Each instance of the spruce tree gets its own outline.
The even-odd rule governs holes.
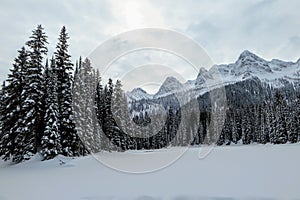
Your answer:
[[[63,151],[63,155],[68,156],[77,156],[82,155],[86,153],[83,145],[78,136],[76,132],[75,125],[73,121],[72,100],[72,90],[71,92],[72,84],[72,75],[73,65],[70,60],[70,56],[68,53],[68,45],[67,41],[69,37],[64,26],[61,30],[58,43],[56,47],[55,57],[56,63],[56,68],[55,70],[57,74],[58,94],[59,118],[60,123],[59,128],[59,132],[61,133],[62,147]]]
[[[123,93],[122,88],[121,90],[122,85],[120,80],[117,80],[115,85],[114,88],[114,92],[112,98],[112,103],[111,107],[112,111],[112,115],[116,122],[118,127],[122,130],[125,125],[124,117],[124,112],[122,112],[121,107],[122,104],[124,104],[123,97]],[[114,134],[114,141],[118,144],[116,145],[121,146],[121,139],[118,134]]]
[[[20,126],[22,122],[22,118],[20,116],[22,109],[22,99],[21,97],[23,93],[25,81],[25,71],[28,66],[28,56],[27,52],[24,47],[18,52],[19,54],[15,61],[13,65],[13,69],[9,70],[12,72],[8,75],[7,86],[3,85],[2,91],[3,95],[1,98],[1,124],[0,147],[0,155],[6,160],[10,159],[12,156],[16,156],[20,147],[24,146],[25,144],[20,142],[15,139],[18,137],[24,138],[24,134],[20,130]]]
[[[84,62],[82,63],[80,68],[76,74],[76,80],[75,84],[73,88],[73,97],[75,97],[73,100],[73,104],[76,127],[77,132],[84,144],[88,150],[93,152],[98,151],[100,142],[99,139],[99,126],[96,115],[95,104],[96,87],[97,79],[95,72],[92,68],[90,61],[86,58]]]
[[[288,138],[286,121],[285,112],[285,108],[286,106],[285,101],[283,98],[282,94],[279,94],[281,93],[277,91],[274,98],[275,116],[274,120],[275,128],[275,137],[273,142],[276,144],[282,144],[287,142]]]
[[[44,67],[43,64],[43,56],[47,54],[47,38],[41,25],[39,25],[36,29],[32,31],[32,36],[30,36],[30,40],[25,44],[29,47],[29,61],[28,66],[25,72],[24,88],[21,95],[22,103],[21,112],[19,116],[20,122],[18,125],[18,135],[16,139],[16,143],[19,144],[16,152],[15,153],[15,162],[20,162],[28,159],[37,152],[40,147],[40,140],[44,129],[43,125],[43,113],[42,109],[43,105],[43,95],[44,97],[43,88],[43,76],[42,72]]]
[[[231,139],[234,144],[238,144],[237,143],[239,139],[238,133],[237,122],[236,116],[234,111],[232,110],[230,113],[230,125],[232,138]]]
[[[95,99],[96,111],[97,124],[98,123],[100,127],[99,133],[100,131],[100,148],[104,150],[105,149],[109,150],[108,144],[109,144],[108,138],[104,135],[103,129],[104,121],[105,110],[104,105],[104,90],[100,80],[97,83]]]
[[[298,119],[298,108],[299,110],[297,103],[297,99],[294,94],[294,98],[291,103],[291,104],[288,109],[290,114],[287,114],[288,118],[288,141],[292,143],[296,143],[298,140],[298,125],[299,127]]]
[[[55,61],[53,58],[51,61],[51,67],[49,70],[46,66],[45,73],[46,92],[45,109],[45,114],[44,118],[45,124],[45,129],[43,135],[41,139],[41,154],[45,160],[51,159],[58,155],[58,154],[62,153],[61,140],[59,129],[59,115],[58,102],[57,87],[58,89],[57,80],[57,75],[55,69]]]
[[[3,119],[4,115],[4,112],[5,106],[4,102],[5,94],[4,90],[5,86],[5,82],[4,80],[0,90],[0,140],[2,136],[2,122],[4,118]]]

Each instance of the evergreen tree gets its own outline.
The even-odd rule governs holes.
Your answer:
[[[5,86],[5,82],[4,80],[0,90],[0,140],[1,142],[2,135],[3,134],[2,129],[2,124],[4,123],[2,123],[4,119],[4,112],[5,106],[4,102],[5,96],[6,95],[4,91]],[[0,150],[1,152],[1,148]],[[1,143],[0,144],[1,146]]]
[[[284,109],[285,109],[286,105],[282,95],[278,92],[276,92],[275,97],[274,103],[275,111],[274,126],[275,124],[275,137],[273,143],[278,144],[282,144],[287,142],[288,136],[287,131],[287,127]]]
[[[57,75],[55,69],[55,61],[53,58],[51,61],[51,68],[46,67],[45,72],[46,94],[45,109],[46,109],[44,118],[45,124],[45,128],[44,133],[41,140],[41,153],[45,160],[51,159],[58,155],[58,154],[62,153],[61,140],[59,129],[59,115],[58,102],[57,87],[58,89],[57,80]]]
[[[67,41],[69,37],[64,26],[61,30],[58,43],[56,47],[55,58],[56,62],[56,66],[55,70],[57,75],[58,93],[59,118],[60,123],[59,126],[59,132],[61,133],[62,147],[63,151],[63,155],[68,156],[74,156],[85,155],[86,151],[79,137],[76,132],[75,125],[73,121],[72,100],[72,90],[71,92],[72,84],[72,75],[73,65],[70,60],[70,56],[68,53],[68,45]]]
[[[16,137],[24,137],[23,133],[20,131],[20,127],[21,120],[20,116],[22,107],[22,97],[25,81],[25,71],[28,66],[28,55],[24,47],[18,52],[19,54],[14,63],[11,72],[8,76],[7,85],[3,85],[2,91],[3,95],[1,98],[1,125],[0,152],[0,156],[3,156],[4,160],[8,160],[17,153],[19,147],[26,145],[17,141],[16,142]]]
[[[30,39],[26,44],[29,48],[29,63],[28,67],[26,71],[26,82],[24,94],[25,94],[24,101],[24,107],[27,113],[35,113],[31,117],[25,116],[27,122],[34,124],[32,126],[34,140],[34,152],[36,152],[39,147],[41,135],[44,129],[43,122],[43,107],[44,103],[43,100],[44,82],[42,73],[44,68],[43,63],[43,56],[46,56],[48,51],[46,44],[48,44],[46,35],[42,26],[38,25],[35,31],[34,30]]]
[[[99,78],[96,74],[91,65],[89,59],[85,59],[80,68],[76,74],[76,80],[73,91],[73,95],[74,99],[73,105],[77,132],[81,139],[84,143],[86,147],[89,151],[96,152],[100,149],[100,134],[99,130],[100,128],[97,120],[95,107],[96,107],[95,103],[96,89],[96,84]]]
[[[245,110],[243,114],[242,123],[243,134],[242,132],[242,140],[243,144],[250,144],[251,142],[251,126],[249,112],[250,114],[250,109],[249,108],[245,109]]]
[[[100,126],[100,131],[99,129],[100,135],[100,149],[110,151],[111,149],[111,144],[109,139],[104,132],[104,123],[106,119],[105,118],[106,113],[105,108],[105,95],[107,92],[107,86],[105,86],[105,90],[103,87],[100,80],[99,80],[97,84],[96,91],[95,100],[96,108],[96,112],[97,122]]]
[[[268,141],[269,143],[270,126],[270,122],[267,106],[264,104],[261,108],[260,106],[261,110],[259,112],[260,117],[260,121],[261,131],[259,139],[260,139],[259,143],[266,144]]]
[[[43,56],[47,54],[47,47],[45,46],[48,42],[47,41],[47,37],[45,34],[41,25],[38,25],[36,29],[32,31],[32,36],[30,36],[30,40],[25,44],[29,47],[29,61],[28,66],[25,71],[24,80],[24,85],[23,90],[21,95],[22,103],[21,110],[20,108],[19,122],[17,126],[17,136],[14,143],[18,144],[17,148],[14,153],[14,161],[19,162],[28,159],[37,152],[40,147],[40,140],[44,129],[43,125],[43,98],[44,94],[43,81],[43,77],[42,72],[44,67],[43,64]]]
[[[237,143],[239,139],[237,124],[236,116],[234,111],[231,111],[230,116],[230,120],[229,118],[230,122],[231,132],[232,137],[231,139],[234,144],[238,144]]]
[[[297,98],[295,97],[294,101],[293,99],[289,108],[289,115],[287,112],[286,114],[288,117],[288,124],[287,122],[288,130],[288,141],[292,143],[296,143],[298,140],[298,131],[299,127],[298,118],[298,108],[299,110],[297,103]]]
[[[125,109],[124,108],[125,105],[127,109],[127,107],[126,100],[122,88],[121,90],[122,85],[120,80],[117,80],[115,85],[114,86],[114,92],[112,98],[112,115],[115,120],[117,124],[116,124],[121,130],[125,130],[126,133],[126,115],[127,113]],[[114,139],[116,142],[118,146],[124,146],[124,144],[121,144],[121,139],[119,136],[119,134],[115,134]]]
[[[92,107],[91,105],[92,111],[92,123],[94,139],[94,147],[93,152],[100,152],[102,149],[103,137],[103,133],[98,120],[97,115],[97,100],[96,102],[97,94],[97,89],[98,83],[101,83],[101,79],[99,70],[93,70],[93,80],[94,80],[92,84],[92,102],[91,100]]]

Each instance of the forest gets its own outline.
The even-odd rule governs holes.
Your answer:
[[[68,49],[68,34],[66,28],[62,27],[55,50],[54,55],[48,55],[48,46],[47,36],[42,26],[38,25],[23,48],[21,47],[7,78],[3,83],[0,92],[0,158],[18,163],[29,159],[37,153],[41,154],[44,160],[51,159],[60,154],[71,157],[76,156],[82,156],[101,151],[125,151],[129,149],[157,149],[172,146],[182,146],[208,144],[227,145],[240,143],[245,144],[258,143],[263,144],[270,143],[275,144],[294,143],[299,142],[300,102],[299,88],[287,83],[283,88],[274,88],[255,79],[251,79],[230,85],[225,86],[228,104],[226,108],[222,107],[213,112],[208,91],[203,95],[199,95],[196,100],[199,107],[195,108],[191,102],[180,107],[175,94],[159,99],[154,103],[162,105],[166,112],[150,108],[144,100],[129,102],[123,89],[121,81],[109,79],[108,83],[102,84],[100,72],[92,67],[91,60],[79,58],[73,65]]]

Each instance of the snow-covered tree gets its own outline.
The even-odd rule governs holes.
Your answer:
[[[46,98],[45,103],[45,114],[44,119],[45,123],[45,127],[43,135],[41,139],[41,153],[44,159],[47,160],[53,158],[59,154],[62,153],[61,138],[59,130],[59,115],[58,102],[57,87],[58,89],[57,80],[57,75],[55,69],[55,61],[53,58],[51,61],[51,65],[50,69],[46,66],[45,73]]]
[[[25,82],[25,72],[28,66],[28,54],[24,47],[18,52],[19,54],[15,61],[13,65],[13,69],[9,70],[12,72],[8,75],[7,86],[3,85],[2,91],[3,95],[1,99],[1,103],[2,107],[1,112],[1,127],[0,150],[0,154],[5,160],[9,159],[17,153],[19,147],[25,144],[19,143],[16,141],[16,137],[24,137],[24,134],[20,130],[20,124],[24,122],[22,122],[20,116],[22,109],[22,99],[21,97],[23,93]]]
[[[43,56],[47,54],[47,37],[41,25],[37,25],[39,26],[32,32],[32,36],[30,36],[30,40],[26,43],[29,49],[29,61],[27,69],[26,67],[24,82],[25,82],[23,90],[21,95],[22,103],[21,112],[19,116],[20,122],[18,125],[18,135],[15,142],[19,145],[15,153],[15,161],[18,162],[28,159],[37,152],[40,147],[40,140],[44,129],[43,125],[43,95],[44,97],[43,89],[43,76],[42,72],[44,67],[43,64]]]
[[[73,65],[70,59],[71,56],[68,53],[68,45],[67,41],[69,37],[64,26],[61,30],[58,43],[56,47],[55,58],[56,62],[56,66],[55,70],[57,75],[58,93],[59,118],[60,123],[59,126],[59,131],[61,134],[62,145],[63,151],[63,155],[68,156],[77,156],[85,154],[86,152],[82,143],[79,137],[76,132],[75,125],[73,120],[72,101],[72,79],[73,81],[72,75]]]
[[[3,131],[2,133],[2,125],[3,123],[2,124],[4,117],[3,119],[4,115],[5,105],[4,103],[5,95],[4,87],[5,89],[5,82],[4,80],[0,90],[0,140],[2,136]]]
[[[282,95],[278,92],[277,91],[274,98],[275,117],[273,122],[275,126],[275,133],[273,143],[277,144],[281,144],[286,143],[288,139],[287,128],[286,120],[285,115],[285,109],[286,105],[285,100],[284,100]]]
[[[75,84],[73,88],[73,104],[76,127],[77,132],[84,144],[88,150],[94,152],[99,151],[100,147],[100,126],[97,119],[95,107],[96,107],[95,101],[96,91],[96,85],[100,78],[98,74],[93,70],[89,59],[86,58],[85,61],[80,64],[80,68],[76,74],[76,80]]]

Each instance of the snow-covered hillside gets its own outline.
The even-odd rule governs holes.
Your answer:
[[[147,200],[174,199],[178,200],[215,199],[296,199],[300,197],[300,192],[299,188],[300,180],[299,168],[300,164],[300,144],[287,144],[285,145],[264,145],[215,147],[211,153],[203,159],[198,159],[199,148],[191,148],[174,163],[164,169],[149,173],[141,174],[133,174],[120,172],[102,164],[91,156],[83,157],[74,159],[62,157],[57,157],[52,160],[41,162],[37,156],[29,161],[19,164],[10,166],[9,164],[0,161],[0,200],[7,200],[49,200],[69,200],[132,199]],[[154,160],[146,159],[154,152],[133,151],[122,153],[101,153],[97,155],[108,160],[119,159],[120,165],[127,166],[146,166]],[[157,150],[162,160],[177,153],[178,148]],[[137,154],[139,159],[146,158],[141,162],[134,162]]]
[[[128,98],[131,99],[137,100],[146,99],[152,99],[153,95],[149,94],[144,90],[140,88],[136,88],[134,89],[130,92],[128,92],[126,93]]]
[[[209,70],[201,67],[195,80],[190,80],[183,84],[181,83],[173,77],[167,77],[165,81],[162,84],[158,92],[153,96],[147,94],[144,90],[143,94],[136,97],[135,92],[137,91],[128,92],[127,95],[131,97],[131,99],[139,100],[143,98],[148,99],[164,97],[176,92],[185,91],[192,91],[197,90],[197,94],[200,95],[210,90],[221,86],[243,81],[253,78],[257,78],[263,82],[267,83],[275,87],[281,87],[288,83],[300,85],[300,59],[296,62],[288,62],[275,59],[268,61],[247,50],[243,51],[235,62],[230,64],[213,65]]]

